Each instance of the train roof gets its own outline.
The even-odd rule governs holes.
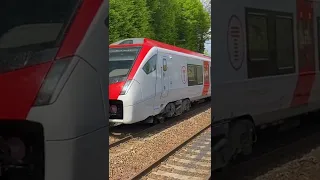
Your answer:
[[[127,38],[129,39],[124,39],[111,44],[109,47],[112,48],[128,47],[139,46],[148,45],[154,47],[158,47],[166,49],[183,53],[200,57],[208,59],[212,60],[211,59],[211,57],[206,55],[189,50],[171,45],[157,41],[151,39],[145,38]]]

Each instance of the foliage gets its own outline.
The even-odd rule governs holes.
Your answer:
[[[131,0],[110,0],[109,3],[109,44],[122,39],[132,37],[152,37],[153,32],[151,27],[150,20],[151,20],[149,14],[151,13],[147,7],[146,0],[134,0],[134,2]]]
[[[110,0],[109,21],[109,43],[111,43],[125,38],[142,37],[149,38],[188,49],[199,52],[204,52],[204,42],[209,38],[208,31],[210,28],[210,16],[199,0]]]
[[[209,56],[210,56],[208,50],[205,49],[203,53],[204,55]]]

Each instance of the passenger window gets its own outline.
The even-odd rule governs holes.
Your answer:
[[[263,10],[253,9],[247,8],[247,25],[246,23],[247,31],[247,39],[248,59],[247,63],[248,77],[251,78],[274,76],[288,74],[295,72],[295,64],[293,32],[293,17],[292,13],[278,12]]]
[[[165,57],[163,60],[163,71],[167,71],[168,66],[167,65],[167,61]]]
[[[318,33],[317,31],[318,41],[318,53],[319,59],[318,57],[319,61],[319,72],[320,70],[320,17],[317,17],[317,29]]]
[[[156,70],[157,59],[157,55],[153,55],[155,56],[152,56],[144,66],[143,69],[146,74],[149,74]]]
[[[203,83],[203,66],[199,65],[188,64],[187,66],[188,78],[188,86],[202,85]]]
[[[283,74],[290,73],[294,72],[295,63],[294,59],[293,32],[293,23],[291,18],[289,17],[277,17],[276,22],[276,40],[277,58],[277,62],[278,74]]]
[[[267,60],[269,59],[268,36],[267,23],[267,19],[265,16],[261,15],[255,15],[249,14],[248,17],[248,36],[249,44],[248,42],[249,48],[249,59],[252,61],[260,61]]]

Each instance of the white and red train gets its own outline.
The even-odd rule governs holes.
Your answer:
[[[1,5],[0,18],[1,22],[0,31],[0,179],[21,180],[85,180],[89,179],[100,180],[108,180],[108,148],[108,79],[107,64],[108,51],[104,48],[108,46],[108,0],[36,0],[30,1],[18,0],[14,1],[4,0]]]
[[[212,20],[213,24],[212,33],[212,61],[212,114],[213,118],[212,131],[212,170],[223,167],[239,153],[247,154],[251,152],[256,136],[254,129],[269,125],[283,123],[282,119],[320,110],[320,75],[319,71],[320,23],[320,10],[316,5],[320,2],[305,0],[289,0],[285,1],[269,0],[231,0],[223,1],[212,1]]]
[[[113,123],[130,124],[145,120],[160,120],[164,118],[179,115],[190,108],[191,102],[197,101],[201,99],[210,98],[211,94],[210,72],[211,64],[211,58],[199,53],[194,52],[145,38],[134,38],[130,39],[125,39],[109,45],[109,93],[110,112],[109,122]]]

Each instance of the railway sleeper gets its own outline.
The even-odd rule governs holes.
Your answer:
[[[251,120],[243,119],[238,119],[236,120],[227,122],[220,124],[217,126],[213,127],[212,132],[214,133],[212,139],[212,150],[213,152],[212,157],[213,165],[212,170],[218,170],[223,168],[233,160],[240,154],[247,155],[251,154],[252,150],[253,144],[256,140],[255,127]]]

